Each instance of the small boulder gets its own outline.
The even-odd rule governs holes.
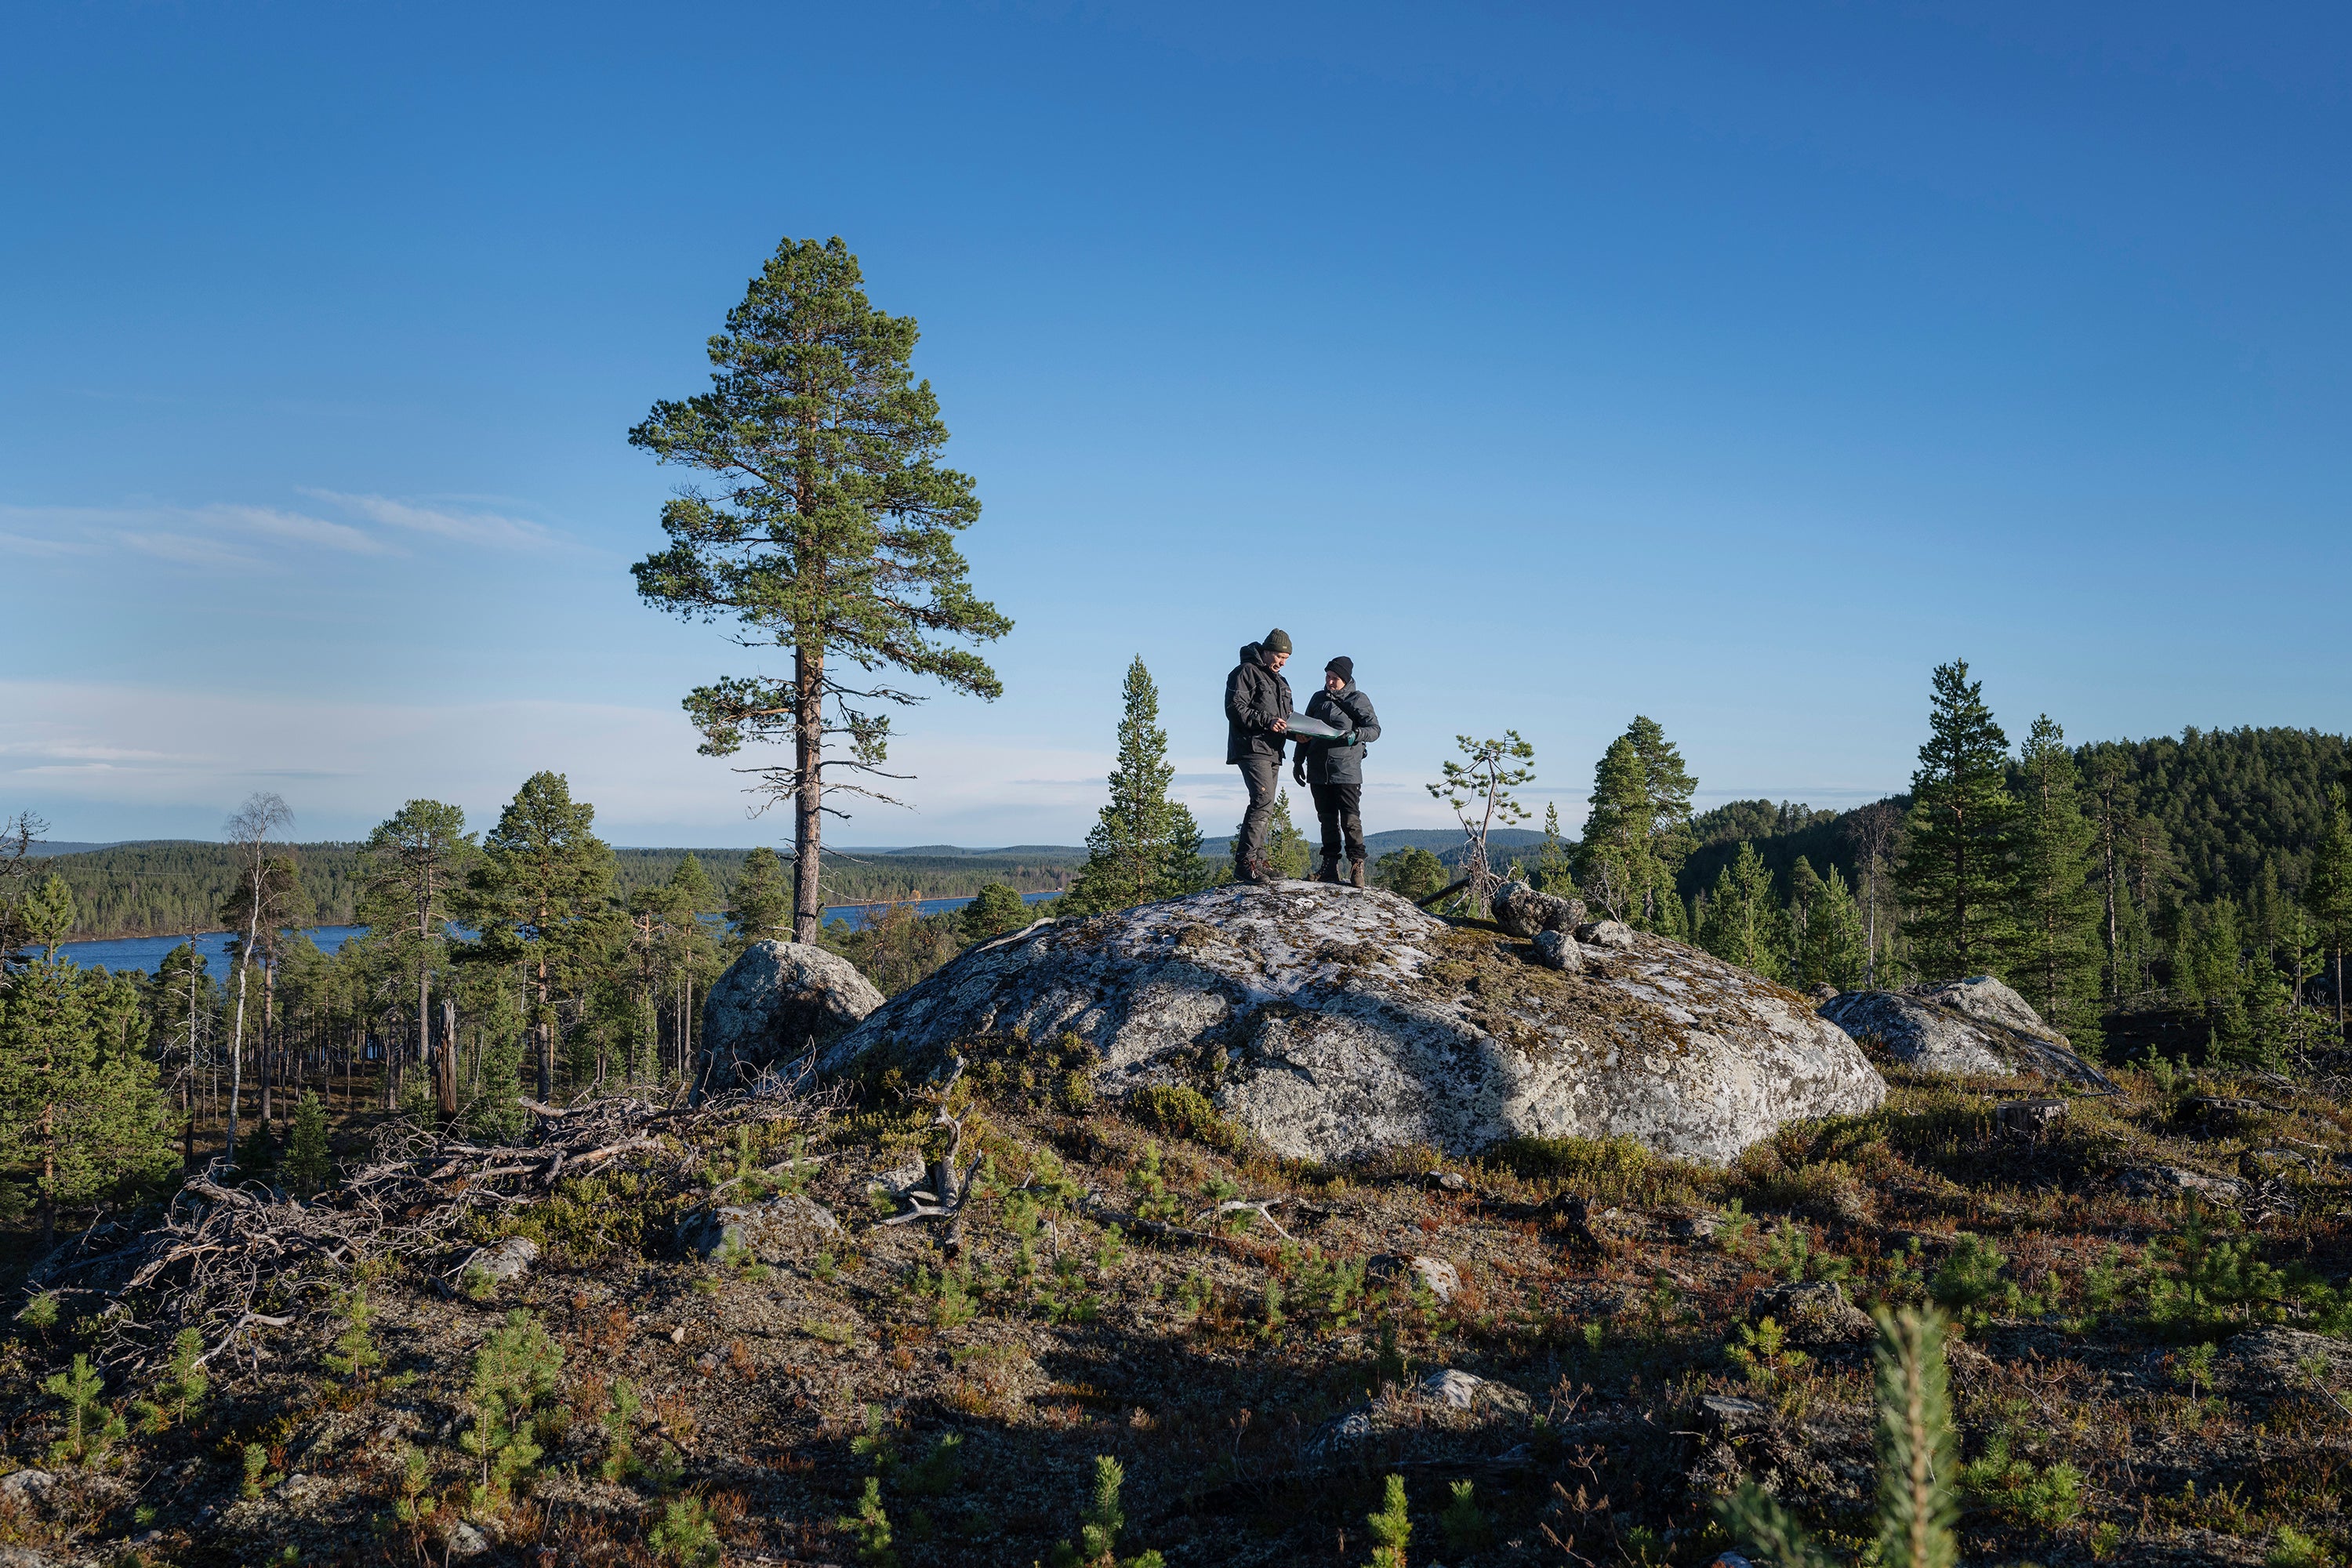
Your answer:
[[[800,1194],[786,1194],[758,1205],[730,1205],[697,1211],[681,1226],[680,1239],[687,1252],[707,1260],[732,1250],[739,1259],[777,1264],[797,1254],[805,1244],[838,1236],[842,1229],[836,1218],[822,1205]]]
[[[2006,1102],[1996,1108],[1996,1121],[2004,1128],[2025,1132],[2040,1132],[2054,1127],[2068,1113],[2068,1102],[2062,1099],[2039,1098]]]
[[[1438,1169],[1433,1169],[1424,1173],[1424,1182],[1428,1185],[1443,1191],[1455,1193],[1466,1191],[1468,1187],[1468,1181],[1458,1173]]]
[[[2125,1172],[2119,1183],[2127,1194],[2147,1198],[2173,1198],[2191,1194],[2232,1203],[2243,1194],[2245,1184],[2234,1178],[2212,1175],[2173,1165],[2139,1166]]]
[[[1444,1259],[1421,1255],[1384,1255],[1369,1260],[1366,1273],[1376,1280],[1399,1282],[1410,1287],[1416,1284],[1428,1289],[1442,1305],[1450,1301],[1462,1286],[1456,1267]]]
[[[1581,973],[1585,967],[1583,952],[1573,937],[1564,931],[1548,930],[1537,933],[1533,940],[1535,953],[1538,962],[1550,968],[1566,973]]]
[[[1833,1280],[1776,1285],[1758,1294],[1749,1312],[1752,1318],[1770,1317],[1784,1329],[1788,1342],[1801,1346],[1818,1346],[1849,1342],[1870,1338],[1876,1331],[1872,1319],[1850,1302],[1840,1285]]]
[[[704,1033],[697,1082],[697,1094],[751,1087],[765,1070],[802,1058],[845,1035],[884,1003],[884,997],[847,960],[815,946],[771,940],[753,943],[729,968],[709,993],[704,1008]]]
[[[1504,1384],[1450,1367],[1435,1370],[1412,1385],[1384,1387],[1377,1396],[1328,1421],[1307,1439],[1301,1452],[1309,1460],[1330,1461],[1378,1436],[1395,1446],[1411,1449],[1433,1443],[1454,1448],[1460,1437],[1497,1423],[1524,1423],[1532,1413],[1532,1403],[1523,1392]]]
[[[22,1509],[28,1509],[45,1500],[57,1487],[57,1477],[46,1471],[30,1468],[12,1472],[0,1479],[0,1499]]]
[[[467,1559],[480,1556],[491,1551],[491,1542],[484,1531],[470,1522],[460,1521],[450,1532],[446,1541],[446,1553],[450,1558]]]
[[[2048,1026],[2021,996],[1998,980],[1980,975],[1968,980],[1889,991],[1846,992],[1819,1005],[1820,1015],[1858,1040],[1874,1040],[1904,1064],[1920,1070],[1971,1076],[2011,1077],[2021,1072],[2095,1089],[2115,1091],[2116,1085],[2073,1050],[2067,1037]]]
[[[1630,951],[1636,945],[1633,929],[1622,921],[1605,920],[1578,926],[1573,932],[1576,941],[1584,947],[1613,951]]]
[[[1525,941],[1545,932],[1566,932],[1584,921],[1585,909],[1581,900],[1560,897],[1537,889],[1524,881],[1515,880],[1505,883],[1490,900],[1495,921],[1508,934]]]
[[[472,1250],[458,1266],[454,1276],[461,1289],[475,1281],[485,1281],[493,1289],[524,1278],[541,1254],[539,1244],[527,1237],[514,1236]]]
[[[1818,982],[1807,989],[1806,993],[1818,1005],[1834,1001],[1840,994],[1839,988],[1825,982]]]

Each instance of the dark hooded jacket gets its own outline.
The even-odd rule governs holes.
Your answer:
[[[1361,784],[1365,743],[1377,739],[1381,731],[1372,702],[1350,679],[1339,693],[1319,689],[1311,699],[1306,714],[1343,731],[1353,730],[1357,738],[1354,745],[1341,746],[1335,741],[1300,738],[1296,742],[1310,783]]]
[[[1240,763],[1251,756],[1268,755],[1279,759],[1285,748],[1284,737],[1273,731],[1273,724],[1293,713],[1291,685],[1271,664],[1271,657],[1258,642],[1243,646],[1238,665],[1228,678],[1225,691],[1225,712],[1229,724],[1227,763]]]

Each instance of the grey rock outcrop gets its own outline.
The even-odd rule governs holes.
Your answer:
[[[1551,968],[1566,973],[1582,973],[1586,967],[1582,952],[1571,934],[1562,931],[1546,930],[1536,934],[1532,944],[1537,960]]]
[[[1449,1302],[1461,1288],[1460,1275],[1454,1265],[1442,1258],[1427,1256],[1384,1255],[1368,1260],[1366,1274],[1374,1280],[1406,1284],[1426,1289],[1441,1306]]]
[[[1535,938],[1543,931],[1570,932],[1585,919],[1585,906],[1580,899],[1565,898],[1538,890],[1524,881],[1515,880],[1503,884],[1489,902],[1496,921],[1507,933],[1523,940]]]
[[[1578,926],[1573,932],[1575,939],[1583,945],[1605,950],[1630,951],[1636,945],[1634,931],[1625,923],[1615,920],[1604,920]]]
[[[1497,1426],[1517,1427],[1528,1421],[1533,1404],[1523,1392],[1504,1384],[1451,1367],[1438,1369],[1413,1384],[1384,1387],[1378,1395],[1329,1420],[1302,1445],[1301,1457],[1312,1462],[1335,1460],[1378,1438],[1390,1447],[1417,1440],[1446,1444]]]
[[[1677,942],[1633,932],[1576,975],[1539,964],[1528,946],[1483,930],[1451,925],[1388,892],[1296,883],[1227,887],[1091,919],[1063,921],[976,946],[881,1008],[818,1057],[824,1071],[887,1064],[943,1077],[958,1052],[983,1051],[990,1038],[1076,1036],[1095,1047],[1097,1093],[1118,1099],[1151,1083],[1194,1086],[1281,1154],[1331,1161],[1420,1142],[1462,1156],[1509,1136],[1626,1136],[1670,1155],[1722,1163],[1790,1119],[1871,1110],[1883,1101],[1885,1086],[1852,1041],[1793,993]]]
[[[2326,1335],[2284,1326],[2270,1326],[2240,1333],[2229,1341],[2221,1361],[2223,1385],[2249,1399],[2268,1400],[2301,1395],[2320,1403],[2352,1387],[2352,1345]]]
[[[841,1235],[840,1223],[828,1209],[803,1195],[787,1193],[760,1204],[728,1205],[697,1211],[682,1225],[678,1237],[687,1251],[705,1259],[730,1253],[739,1260],[772,1264],[784,1262],[810,1245],[821,1245]]]
[[[753,943],[727,970],[707,996],[698,1086],[703,1093],[751,1086],[765,1069],[800,1058],[840,1037],[883,1004],[884,997],[848,961],[814,946],[771,940]]]
[[[1841,1286],[1834,1281],[1780,1284],[1760,1292],[1750,1310],[1751,1318],[1770,1317],[1786,1331],[1789,1343],[1803,1346],[1819,1346],[1869,1339],[1876,1331],[1872,1318],[1851,1303]]]
[[[527,1237],[513,1236],[474,1249],[459,1263],[453,1279],[459,1288],[470,1288],[478,1282],[492,1288],[525,1278],[541,1255],[540,1244]]]
[[[2051,1028],[2016,992],[1990,976],[1890,991],[1847,992],[1820,1005],[1820,1014],[1858,1039],[1874,1039],[1904,1064],[1922,1070],[1973,1076],[2010,1077],[2022,1072],[2089,1089],[2114,1090],[2115,1084],[2074,1051],[2066,1037]]]

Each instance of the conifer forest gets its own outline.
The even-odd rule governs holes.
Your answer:
[[[16,809],[0,847],[0,1564],[748,1564],[1666,1568],[2220,1563],[2315,1568],[2352,1558],[2352,1083],[2343,950],[2352,943],[2352,756],[2344,735],[2252,727],[2136,741],[2069,733],[2064,715],[2002,711],[1964,658],[1921,671],[1908,789],[1848,810],[1737,797],[1693,771],[1708,741],[1636,712],[1594,754],[1566,754],[1535,714],[1466,734],[1413,787],[1454,826],[1372,832],[1366,887],[1318,842],[1356,731],[1328,729],[1261,793],[1264,844],[1181,800],[1162,689],[1141,654],[1091,672],[1111,765],[1082,846],[862,850],[825,842],[845,807],[908,788],[892,749],[923,694],[986,704],[1005,689],[984,653],[1014,632],[961,553],[982,513],[904,318],[879,310],[842,240],[785,239],[707,342],[709,389],[656,399],[625,444],[678,486],[644,526],[636,598],[733,662],[678,700],[700,753],[736,761],[782,842],[747,850],[614,848],[565,773],[532,772],[493,815],[409,798],[354,843],[298,840],[298,802],[254,792],[219,837],[44,854],[45,824]],[[77,939],[227,932],[224,958],[183,941],[146,973],[76,963]],[[1454,734],[1454,715],[1390,708],[1386,733]],[[1234,684],[1277,670],[1288,635],[1244,648]],[[1268,739],[1229,706],[1234,755],[1261,767]]]

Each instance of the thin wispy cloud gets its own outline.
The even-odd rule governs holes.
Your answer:
[[[540,549],[554,544],[558,536],[541,523],[491,511],[460,511],[402,501],[380,495],[342,493],[320,489],[305,489],[301,493],[349,509],[376,523],[438,536],[480,546],[502,549]]]
[[[403,553],[394,546],[346,523],[268,508],[221,504],[205,510],[205,515],[221,519],[226,524],[273,538],[368,555],[386,555]]]
[[[263,565],[262,561],[214,539],[170,532],[121,531],[112,537],[122,547],[184,565],[248,569]]]
[[[26,536],[0,531],[0,552],[45,557],[95,554],[98,547],[88,542]]]

